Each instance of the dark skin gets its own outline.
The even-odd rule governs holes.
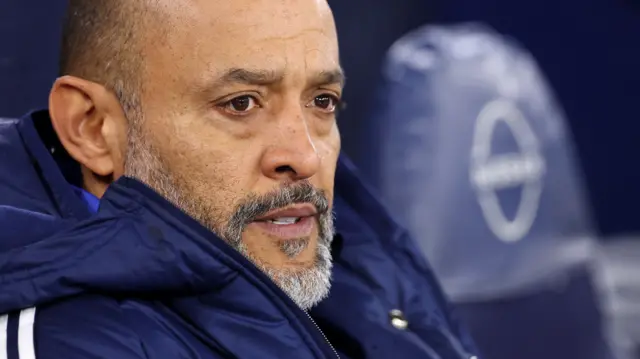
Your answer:
[[[306,180],[332,198],[336,165],[340,147],[340,138],[334,115],[344,83],[340,67],[336,32],[331,12],[324,0],[165,0],[155,4],[150,16],[161,13],[163,20],[156,23],[164,30],[149,33],[144,48],[145,69],[141,74],[145,90],[141,95],[144,136],[154,146],[170,171],[181,179],[187,193],[210,205],[223,218],[229,217],[236,204],[249,193],[264,194],[286,184]],[[66,75],[58,79],[52,89],[49,104],[53,124],[65,148],[83,167],[85,188],[100,198],[110,183],[123,175],[129,122],[114,94],[99,84]],[[242,239],[252,253],[267,265],[280,267],[312,265],[317,243],[317,227],[309,246],[294,260],[286,257],[274,242],[266,239],[260,228],[250,225],[244,231]]]

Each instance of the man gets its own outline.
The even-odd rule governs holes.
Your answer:
[[[413,243],[367,192],[345,159],[339,159],[340,139],[335,119],[345,79],[340,68],[335,27],[327,3],[321,0],[71,0],[63,42],[62,74],[51,90],[48,112],[36,112],[20,121],[3,121],[0,127],[0,313],[0,354],[5,358],[77,358],[443,358],[472,358],[474,348],[451,314],[437,284]]]

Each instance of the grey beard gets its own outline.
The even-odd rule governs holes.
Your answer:
[[[309,243],[309,238],[298,238],[300,239],[295,239],[284,241],[279,244],[280,249],[288,258],[293,259],[299,255],[308,247]]]
[[[249,195],[237,207],[231,218],[222,225],[221,211],[212,208],[189,193],[188,188],[177,174],[172,174],[161,159],[158,153],[144,135],[139,121],[131,121],[128,136],[128,148],[125,164],[125,175],[137,179],[152,188],[166,199],[216,234],[251,261],[268,276],[303,310],[309,310],[328,295],[331,284],[332,258],[330,248],[334,233],[333,218],[325,195],[307,182],[283,187],[264,195]],[[296,203],[313,203],[320,214],[317,249],[314,263],[311,267],[302,269],[272,268],[251,253],[242,241],[242,233],[245,227],[256,218],[274,209],[281,208]],[[281,243],[280,250],[290,258],[297,256],[308,246],[309,239],[300,239]]]

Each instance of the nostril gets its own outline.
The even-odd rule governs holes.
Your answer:
[[[286,172],[296,173],[296,172],[291,166],[287,165],[285,165],[277,167],[275,171],[278,173],[288,173]]]

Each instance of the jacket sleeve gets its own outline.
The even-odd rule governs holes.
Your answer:
[[[17,340],[17,358],[24,359],[139,359],[147,358],[141,341],[132,328],[133,327],[117,301],[109,298],[96,296],[83,296],[49,305],[20,311],[18,335],[14,336]]]

